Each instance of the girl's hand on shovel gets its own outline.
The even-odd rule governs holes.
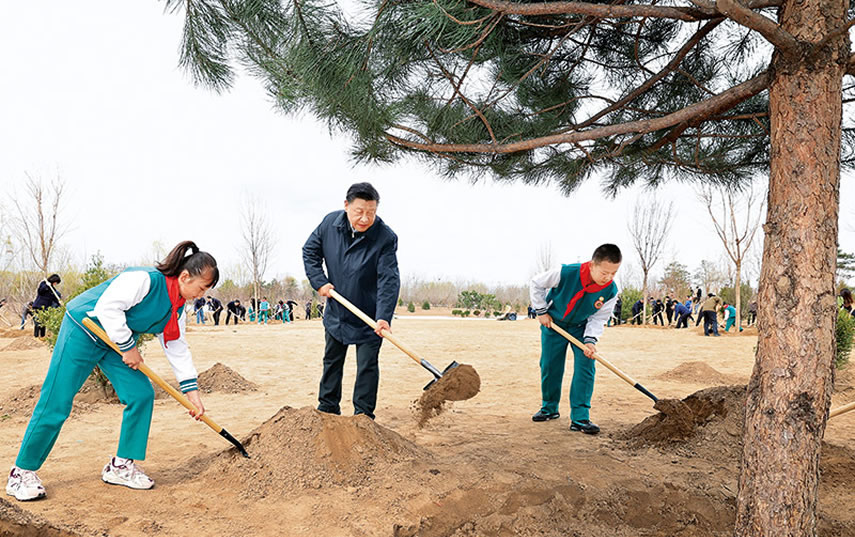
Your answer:
[[[139,352],[138,347],[134,347],[127,351],[122,353],[122,361],[129,367],[135,370],[139,370],[139,366],[143,361],[143,359]]]
[[[198,390],[194,390],[186,393],[185,395],[190,402],[199,410],[197,411],[190,410],[188,413],[198,421],[205,412],[204,404],[203,406]]]

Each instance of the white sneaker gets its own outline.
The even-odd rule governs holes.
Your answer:
[[[104,468],[102,472],[102,480],[107,483],[126,486],[133,489],[144,490],[151,489],[154,485],[154,481],[145,474],[141,468],[136,465],[133,460],[114,457]]]
[[[47,494],[40,480],[34,471],[24,470],[14,466],[11,469],[6,488],[7,495],[13,496],[20,501],[26,501],[33,500],[44,497]]]

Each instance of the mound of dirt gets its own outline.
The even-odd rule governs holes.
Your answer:
[[[625,437],[633,448],[652,446],[678,446],[684,449],[699,449],[704,453],[709,448],[716,453],[716,457],[728,459],[740,456],[743,425],[746,386],[720,386],[701,390],[681,400],[693,413],[694,423],[687,427],[683,421],[664,413],[653,415],[631,428]]]
[[[296,409],[286,406],[252,432],[242,442],[252,458],[246,460],[234,447],[211,458],[193,461],[188,465],[189,471],[202,472],[204,479],[232,482],[242,497],[260,498],[279,495],[289,490],[335,486],[357,487],[388,479],[405,480],[415,463],[431,461],[433,457],[431,453],[363,415],[345,417],[322,413],[310,407]]]
[[[2,348],[2,352],[28,350],[45,347],[45,343],[35,338],[29,337],[31,338],[15,338],[8,344]]]
[[[472,366],[465,364],[461,364],[446,373],[427,390],[426,389],[422,395],[413,405],[419,427],[423,426],[433,417],[437,416],[443,412],[446,401],[458,401],[470,399],[480,391],[480,377]]]
[[[746,379],[733,375],[727,375],[718,371],[704,362],[700,361],[691,361],[682,364],[671,370],[657,376],[656,379],[674,382],[685,383],[693,383],[723,385],[730,385],[738,383]]]
[[[13,392],[8,396],[0,401],[0,415],[6,414],[11,415],[31,414],[40,394],[41,385],[35,384],[20,389]]]
[[[242,376],[224,364],[218,362],[213,366],[200,374],[198,377],[198,384],[201,391],[205,393],[217,392],[230,393],[238,393],[254,391],[258,391],[258,386],[247,380]]]
[[[7,537],[76,537],[80,534],[68,528],[62,528],[52,524],[39,516],[26,512],[4,499],[0,498],[0,535]]]
[[[26,336],[32,337],[33,330],[23,330],[12,328],[0,330],[0,338],[13,338],[28,337]]]

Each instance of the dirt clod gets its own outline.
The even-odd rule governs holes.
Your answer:
[[[415,402],[414,407],[419,427],[425,426],[427,421],[443,412],[446,401],[460,401],[472,398],[480,391],[480,377],[472,366],[465,364],[461,364],[446,373],[421,395],[419,400]]]

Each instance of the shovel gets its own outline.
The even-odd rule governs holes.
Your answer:
[[[660,400],[644,387],[619,369],[597,353],[593,353],[593,357],[599,362],[629,384],[651,399],[656,403]],[[551,328],[564,337],[574,345],[583,350],[588,349],[577,339],[553,322]]]
[[[841,414],[848,412],[855,409],[855,402],[850,403],[832,410],[829,413],[829,419]]]
[[[433,384],[451,370],[459,366],[455,360],[450,364],[441,372],[424,359],[420,357],[413,351],[396,338],[388,331],[384,329],[381,332],[384,338],[388,340],[411,358],[417,363],[429,371],[435,378],[425,386],[423,390],[428,390]],[[377,330],[377,323],[367,315],[333,289],[329,291],[329,295],[373,329]]]
[[[150,380],[156,384],[170,395],[186,408],[190,410],[196,411],[196,408],[183,394],[167,383],[144,363],[140,363],[138,369],[147,376]],[[236,439],[225,429],[221,427],[204,413],[200,419],[212,429],[223,437],[236,447],[244,457],[250,458],[243,445]],[[110,340],[105,331],[93,321],[86,317],[83,321],[84,326],[111,348],[121,355],[122,353],[116,344]]]

